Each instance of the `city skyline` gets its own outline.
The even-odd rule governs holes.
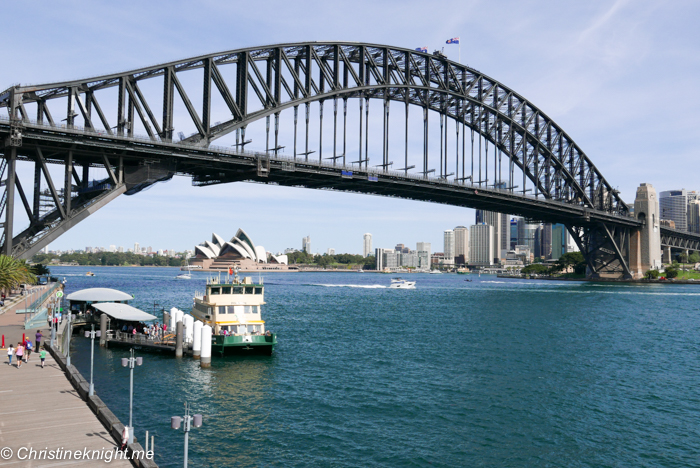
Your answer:
[[[391,22],[383,19],[396,11],[393,6],[360,1],[343,22],[320,22],[327,10],[300,13],[284,2],[270,4],[286,18],[282,24],[240,9],[233,4],[212,2],[196,7],[167,8],[141,3],[142,15],[130,15],[123,6],[75,1],[72,8],[49,6],[38,11],[20,3],[7,4],[7,17],[33,17],[37,32],[17,42],[13,38],[25,36],[20,22],[7,23],[5,41],[12,40],[13,64],[0,70],[0,89],[15,83],[40,83],[98,75],[215,51],[267,43],[329,39],[373,42],[411,48],[428,45],[429,51],[443,46],[447,38],[461,36],[461,61],[508,85],[540,107],[576,141],[629,204],[633,201],[637,185],[648,181],[661,192],[694,185],[694,172],[676,169],[693,166],[696,150],[687,128],[698,128],[700,93],[693,85],[698,70],[692,38],[696,35],[691,18],[698,17],[700,6],[693,2],[677,2],[672,10],[664,7],[663,1],[597,1],[564,6],[557,2],[543,2],[535,8],[516,2],[447,1],[444,9],[470,12],[451,16],[445,25],[442,9],[414,15],[421,3],[403,3],[405,13]],[[226,232],[244,224],[271,252],[298,246],[298,239],[311,233],[314,251],[362,252],[357,240],[364,232],[372,232],[374,245],[393,245],[398,238],[409,244],[419,240],[441,245],[443,231],[459,225],[471,226],[475,210],[380,197],[240,183],[214,187],[192,187],[188,178],[177,177],[132,197],[120,197],[52,243],[50,250],[77,248],[88,245],[131,245],[136,238],[178,250],[192,249],[208,231]],[[226,219],[209,207],[219,206],[224,199],[255,203],[255,211],[239,210]],[[54,41],[67,28],[78,28],[91,37],[91,41]],[[502,28],[492,28],[478,20],[496,9]],[[231,32],[228,13],[244,15],[244,25]],[[682,99],[658,99],[658,88],[668,89]],[[427,19],[442,26],[415,32]],[[457,59],[457,46],[444,47],[449,59]],[[264,150],[264,142],[257,140],[245,149]],[[665,171],[653,171],[663,157]],[[159,25],[151,25],[146,18],[160,17]],[[367,18],[362,9],[372,9],[378,13]],[[56,181],[63,176],[50,168]],[[665,74],[647,73],[662,68]],[[521,40],[526,28],[529,41]],[[338,5],[328,1],[327,9]]]

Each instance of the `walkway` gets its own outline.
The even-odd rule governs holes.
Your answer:
[[[15,363],[8,367],[6,352],[3,353],[0,364],[0,467],[21,467],[96,466],[105,464],[105,460],[20,460],[17,455],[26,455],[26,451],[18,453],[21,447],[33,448],[37,451],[62,449],[68,451],[96,451],[114,452],[115,442],[88,406],[80,397],[54,359],[47,353],[45,369],[40,367],[38,354],[32,354],[29,363],[25,363],[18,369]],[[116,459],[109,463],[110,467],[133,467],[129,460]],[[14,454],[7,459],[3,450],[11,449]]]
[[[8,346],[11,342],[15,347],[18,342],[22,340],[23,334],[34,343],[35,339],[35,335],[38,330],[42,331],[44,341],[50,340],[50,328],[48,323],[38,328],[25,330],[24,325],[25,315],[21,313],[16,313],[16,311],[25,309],[25,297],[18,294],[14,294],[6,299],[5,306],[0,308],[0,335],[5,335],[5,345]],[[33,286],[33,288],[41,293],[51,285],[44,285],[42,286]],[[1,358],[6,359],[4,354]]]

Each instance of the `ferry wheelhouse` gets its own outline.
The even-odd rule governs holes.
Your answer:
[[[277,343],[276,335],[265,329],[265,323],[261,316],[261,308],[264,303],[264,286],[262,282],[255,284],[249,276],[239,280],[237,273],[233,278],[229,276],[222,281],[221,278],[210,278],[207,282],[204,294],[195,293],[193,308],[191,313],[195,318],[212,327],[212,356],[221,356],[237,354],[258,354],[271,355],[274,347]]]

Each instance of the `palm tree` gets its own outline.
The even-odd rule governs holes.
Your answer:
[[[0,289],[7,292],[18,287],[21,283],[36,283],[36,278],[29,270],[25,262],[16,259],[5,255],[0,255]]]

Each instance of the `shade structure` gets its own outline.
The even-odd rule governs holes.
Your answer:
[[[107,288],[90,288],[77,291],[66,296],[66,299],[70,301],[99,302],[128,301],[134,299],[131,295],[115,289]]]
[[[106,314],[115,319],[127,321],[149,321],[154,320],[158,317],[142,311],[126,304],[108,302],[106,303],[97,303],[93,304],[94,308]]]

